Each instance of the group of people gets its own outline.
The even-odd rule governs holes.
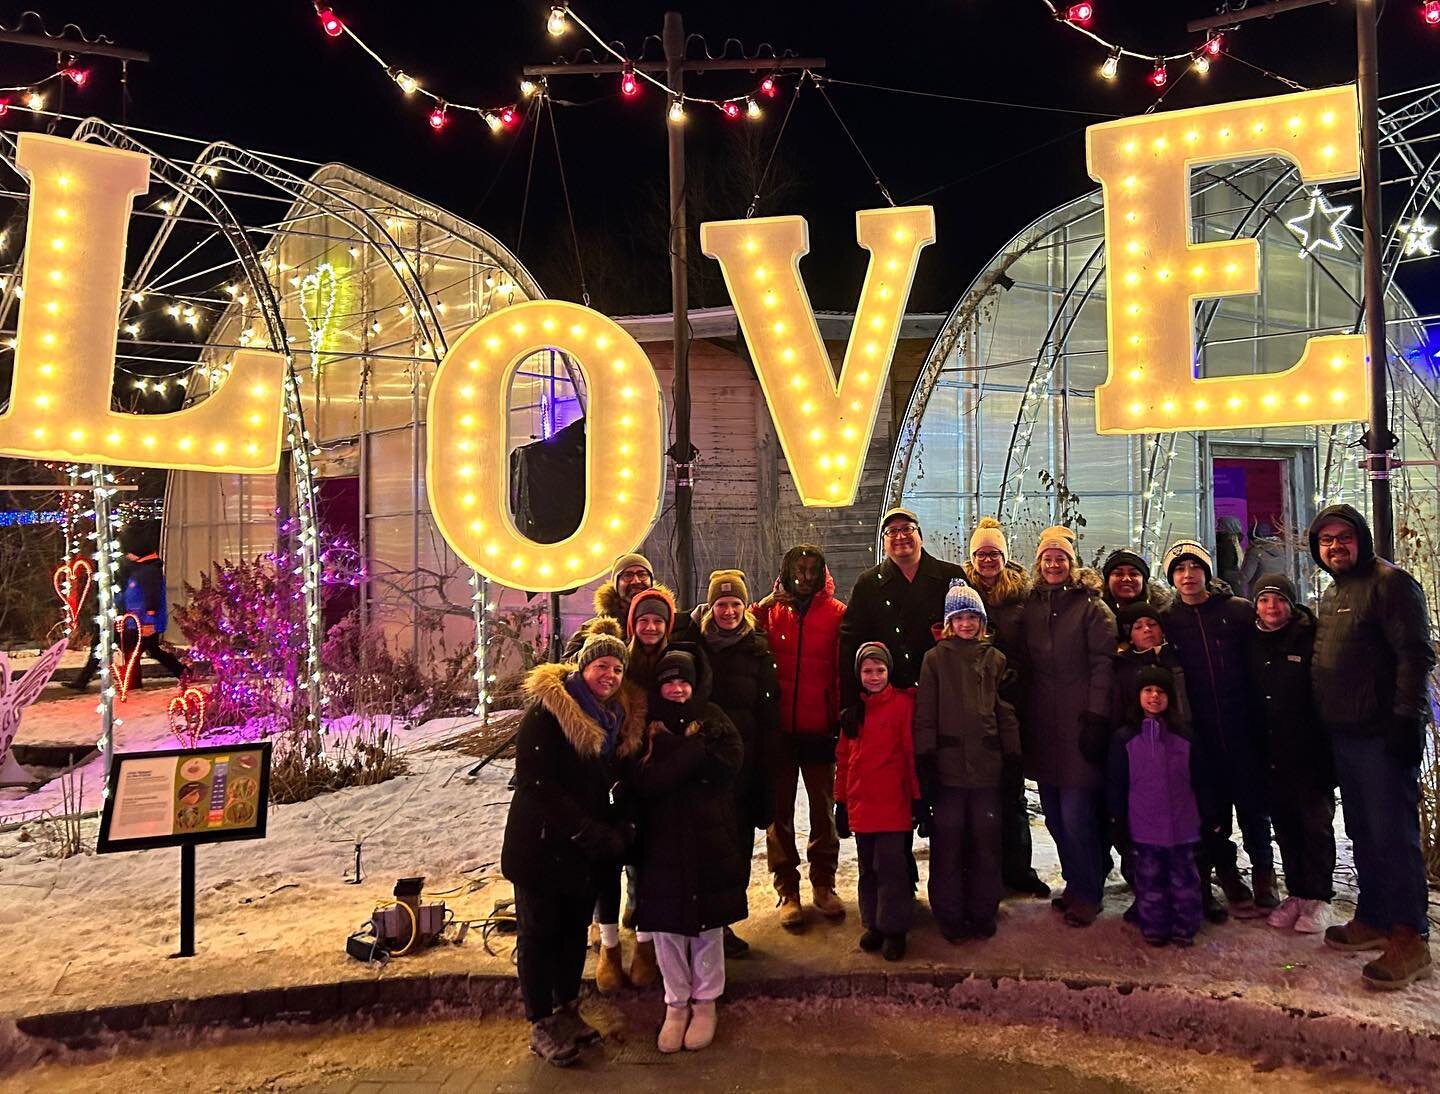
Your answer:
[[[801,933],[813,914],[838,921],[847,911],[834,886],[841,838],[856,838],[861,948],[895,961],[904,955],[919,882],[913,838],[929,840],[928,904],[942,935],[953,944],[993,937],[1005,891],[1048,899],[1067,925],[1086,929],[1101,915],[1106,878],[1117,866],[1135,896],[1124,916],[1152,946],[1191,945],[1205,921],[1265,916],[1274,928],[1320,934],[1335,949],[1381,951],[1362,974],[1373,987],[1402,987],[1430,973],[1426,873],[1420,847],[1417,785],[1429,717],[1427,677],[1435,662],[1424,595],[1411,575],[1376,556],[1365,519],[1349,506],[1330,506],[1310,525],[1311,556],[1333,580],[1312,613],[1283,572],[1247,577],[1253,603],[1217,580],[1207,548],[1190,540],[1171,545],[1156,576],[1140,551],[1115,550],[1098,573],[1081,565],[1070,529],[1045,529],[1028,570],[1014,560],[1001,524],[983,518],[960,565],[929,555],[916,514],[898,507],[882,518],[883,562],[864,573],[842,603],[818,545],[791,548],[768,595],[753,602],[745,575],[733,569],[712,573],[705,602],[686,615],[640,554],[619,557],[561,664],[539,666],[529,677],[501,868],[515,886],[518,970],[536,1054],[563,1066],[600,1036],[578,1013],[578,991],[592,922],[600,944],[595,983],[602,992],[663,982],[666,1011],[657,1039],[661,1052],[701,1049],[713,1040],[726,960],[748,949],[732,926],[744,919],[755,831],[763,829],[781,926]],[[1332,924],[1335,787],[1339,784],[1360,887],[1354,918]],[[1037,783],[1044,820],[1058,851],[1064,888],[1054,895],[1032,867],[1025,779]],[[801,785],[809,802],[809,910],[802,898],[794,809]],[[621,962],[620,925],[637,931],[629,969]],[[1236,818],[1251,870],[1243,876],[1231,830]],[[1272,826],[1285,874],[1283,900],[1271,849]]]

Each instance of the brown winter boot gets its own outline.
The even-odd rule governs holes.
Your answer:
[[[631,986],[640,989],[652,987],[660,981],[660,973],[653,940],[638,941],[631,962],[628,978]]]
[[[629,985],[623,966],[621,948],[618,944],[612,947],[601,946],[597,959],[595,973],[596,989],[603,995],[615,994]]]
[[[1225,895],[1230,914],[1242,919],[1255,918],[1268,913],[1256,908],[1254,894],[1245,883],[1236,866],[1231,866],[1216,868],[1215,875]]]
[[[1375,988],[1389,990],[1402,988],[1420,979],[1428,978],[1432,972],[1432,963],[1427,939],[1420,937],[1414,929],[1409,927],[1395,927],[1390,936],[1388,945],[1380,957],[1365,965],[1362,974],[1365,984]]]
[[[1325,931],[1324,938],[1325,943],[1332,948],[1344,951],[1383,950],[1388,948],[1389,938],[1385,933],[1369,926],[1355,918],[1344,924],[1331,926]]]
[[[805,926],[805,918],[798,891],[782,891],[779,895],[778,906],[781,926],[789,931],[796,932],[803,930]]]
[[[846,914],[846,909],[831,886],[812,885],[812,901],[817,911],[827,919],[838,920],[843,919]]]
[[[1273,869],[1253,871],[1254,891],[1254,904],[1256,908],[1267,914],[1273,909],[1279,906],[1278,885],[1276,875]]]

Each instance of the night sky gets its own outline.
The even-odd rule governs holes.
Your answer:
[[[828,88],[831,101],[894,199],[936,205],[939,240],[922,258],[911,310],[947,310],[997,249],[1035,217],[1092,186],[1084,170],[1083,128],[1095,120],[1143,111],[1157,97],[1140,62],[1126,61],[1113,83],[1096,75],[1105,51],[1053,20],[1040,0],[907,0],[901,3],[732,3],[686,6],[686,26],[719,55],[726,39],[829,58],[828,75],[844,80],[993,101],[957,102],[840,85]],[[405,96],[349,38],[327,38],[307,0],[250,0],[246,4],[47,2],[40,8],[52,32],[68,21],[153,55],[151,64],[131,66],[129,123],[325,161],[343,160],[470,219],[514,247],[551,295],[578,299],[579,281],[548,123],[538,134],[533,120],[498,139],[474,116],[458,116],[438,135],[427,124],[428,105]],[[624,101],[614,76],[553,79],[552,95],[580,105],[554,107],[586,276],[595,306],[613,313],[668,310],[664,95],[656,88]],[[337,0],[333,9],[385,58],[453,101],[501,104],[515,97],[522,64],[589,58],[583,31],[549,37],[544,3]],[[853,210],[884,204],[874,181],[823,98],[806,87],[785,132],[758,212],[803,214],[811,221],[812,255],[803,265],[817,308],[852,309],[865,261],[854,242]],[[1203,79],[1173,65],[1165,109],[1285,92],[1287,87],[1249,64],[1313,87],[1354,79],[1353,2],[1344,1],[1247,25],[1226,38],[1227,56]],[[791,77],[760,123],[727,120],[712,108],[692,107],[687,125],[695,209],[691,220],[742,216],[795,87]],[[1200,46],[1184,22],[1215,12],[1212,1],[1096,0],[1093,30],[1140,51],[1171,52]],[[1440,70],[1440,32],[1422,26],[1418,0],[1390,0],[1381,26],[1382,94],[1413,87]],[[667,3],[577,0],[576,11],[633,57],[647,34],[658,35]],[[67,93],[66,108],[121,119],[118,63],[96,59],[87,88]],[[54,59],[40,52],[0,45],[6,85],[47,74]],[[1410,267],[1402,279],[1421,311],[1440,311],[1440,271]],[[703,76],[687,90],[716,97],[751,91],[763,70]],[[695,306],[725,303],[714,262],[697,255]],[[532,144],[536,149],[524,236],[519,232]],[[15,27],[22,5],[6,4],[3,22]],[[12,111],[9,128],[29,125]]]

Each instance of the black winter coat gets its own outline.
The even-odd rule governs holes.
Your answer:
[[[1329,728],[1339,736],[1380,736],[1388,733],[1392,717],[1429,720],[1430,711],[1427,693],[1427,678],[1436,663],[1424,593],[1411,574],[1375,556],[1371,534],[1361,515],[1350,506],[1340,505],[1324,509],[1311,524],[1311,554],[1319,565],[1318,528],[1331,516],[1354,523],[1358,532],[1358,562],[1350,571],[1335,576],[1335,583],[1322,595],[1319,605],[1312,671],[1317,709]]]
[[[839,656],[842,706],[855,707],[859,700],[859,683],[853,664],[860,645],[867,641],[884,642],[893,657],[889,683],[898,688],[916,687],[924,656],[936,643],[932,627],[943,623],[944,599],[953,579],[966,579],[963,566],[938,559],[922,549],[921,560],[913,579],[907,581],[900,568],[888,559],[862,574],[855,585],[840,627]]]
[[[1251,601],[1212,589],[1204,602],[1195,606],[1186,605],[1178,595],[1162,614],[1161,622],[1166,641],[1174,645],[1183,666],[1193,721],[1196,766],[1243,764],[1242,774],[1252,773],[1260,759],[1250,727],[1249,644],[1256,619]]]
[[[718,648],[701,638],[708,654],[713,681],[712,699],[725,713],[740,735],[743,752],[741,765],[733,783],[737,821],[742,831],[767,828],[773,819],[773,792],[771,775],[780,726],[779,693],[775,661],[765,637],[753,630],[736,643]]]
[[[735,837],[737,827],[732,784],[741,765],[742,747],[739,732],[717,705],[705,704],[696,734],[684,736],[669,732],[653,733],[647,753],[630,761],[628,781],[635,795],[638,823],[638,869],[637,930],[693,935],[747,918],[748,860]]]
[[[1250,637],[1249,660],[1253,727],[1264,758],[1268,798],[1287,801],[1292,791],[1333,790],[1336,778],[1329,735],[1320,721],[1314,703],[1311,668],[1316,631],[1315,617],[1306,607],[1296,605],[1291,623],[1277,631],[1253,630]]]
[[[579,893],[594,889],[596,866],[610,867],[614,860],[595,856],[587,850],[592,825],[624,826],[627,819],[613,792],[626,758],[638,753],[644,742],[644,698],[635,689],[622,687],[618,699],[625,713],[613,754],[602,756],[604,730],[587,715],[565,687],[566,678],[577,670],[574,664],[544,664],[534,669],[526,679],[526,692],[531,701],[521,721],[516,742],[515,791],[508,814],[501,859],[502,872],[514,885]]]

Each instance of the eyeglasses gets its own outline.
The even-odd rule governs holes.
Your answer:
[[[919,531],[919,527],[914,524],[904,524],[902,525],[892,525],[884,529],[882,533],[883,537],[892,539],[897,537],[913,535]]]
[[[1334,536],[1320,535],[1318,538],[1318,545],[1322,547],[1327,547],[1337,545],[1353,545],[1356,541],[1356,536],[1352,533],[1343,533]]]
[[[649,572],[642,569],[636,568],[623,571],[618,575],[621,580],[630,581],[645,580],[647,583],[650,579]]]
[[[980,551],[974,553],[972,557],[976,561],[998,561],[1003,560],[1004,555],[997,551]]]

